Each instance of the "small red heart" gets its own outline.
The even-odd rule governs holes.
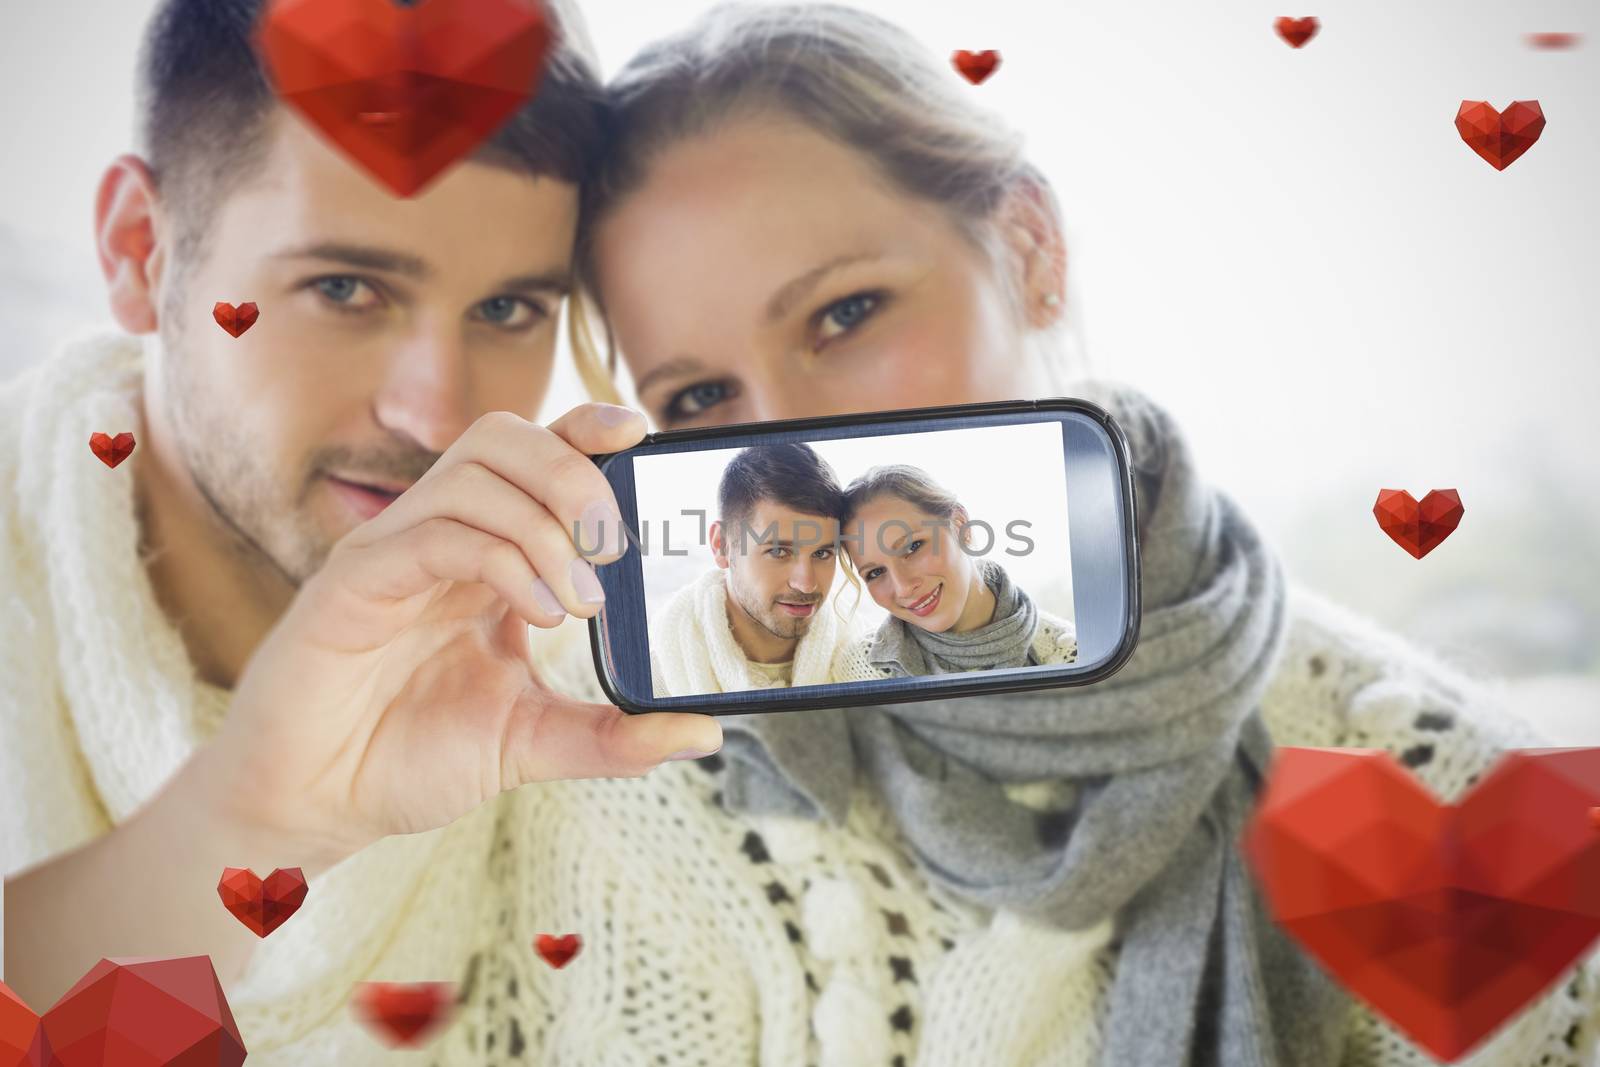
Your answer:
[[[0,982],[0,1067],[38,1067],[46,1061],[47,1053],[44,1047],[41,1020],[25,1003],[2,982]]]
[[[1277,750],[1259,802],[1244,832],[1244,851],[1264,891],[1273,918],[1348,989],[1439,1060],[1457,1060],[1545,991],[1600,938],[1600,835],[1571,813],[1600,804],[1600,747],[1509,751],[1456,805],[1442,805],[1385,750],[1283,748]]]
[[[390,0],[273,0],[261,19],[256,43],[279,98],[397,196],[410,197],[497,132],[533,95],[541,77],[553,36],[540,4],[526,0],[438,0],[406,5]]]
[[[250,869],[226,868],[218,885],[218,892],[227,910],[259,937],[264,938],[273,932],[297,912],[306,898],[308,886],[300,868],[275,869],[264,881]]]
[[[1503,171],[1537,142],[1545,127],[1546,121],[1538,100],[1512,102],[1502,114],[1486,102],[1463,101],[1454,122],[1462,139],[1471,149],[1497,169]]]
[[[218,325],[233,337],[238,338],[255,324],[259,317],[259,309],[255,303],[249,302],[235,306],[225,302],[217,302],[214,307],[213,316]]]
[[[1275,21],[1275,29],[1282,38],[1293,47],[1298,49],[1310,40],[1319,30],[1320,24],[1316,17],[1303,17],[1299,18],[1281,17]]]
[[[1540,32],[1528,34],[1528,41],[1533,47],[1552,50],[1569,49],[1577,46],[1581,39],[1581,35],[1574,32]]]
[[[1001,57],[999,51],[989,50],[978,52],[959,50],[952,54],[952,62],[956,69],[974,85],[980,84],[990,76],[1000,63]]]
[[[136,445],[134,435],[129,432],[120,433],[113,437],[102,432],[92,433],[89,441],[92,452],[109,467],[114,469],[132,453]]]
[[[1431,490],[1419,504],[1406,490],[1382,489],[1373,510],[1381,529],[1393,540],[1417,559],[1421,559],[1445,540],[1457,527],[1464,513],[1459,495],[1455,489]]]
[[[582,946],[581,936],[575,933],[558,936],[546,934],[539,934],[535,943],[535,949],[548,965],[557,969],[563,968],[577,955]]]
[[[430,1037],[448,1021],[453,1007],[454,985],[448,982],[393,983],[383,982],[363,982],[356,985],[351,1002],[357,1016],[379,1037],[392,1047],[420,1047],[424,1037]]]

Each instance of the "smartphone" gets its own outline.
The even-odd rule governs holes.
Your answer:
[[[1053,398],[914,409],[657,432],[626,451],[594,457],[616,494],[624,529],[577,546],[582,555],[597,555],[601,544],[626,545],[620,559],[597,567],[606,604],[590,622],[591,646],[600,683],[613,703],[631,713],[673,710],[736,714],[881,704],[1088,684],[1107,678],[1126,662],[1137,645],[1140,595],[1136,508],[1126,435],[1105,410],[1084,399]]]

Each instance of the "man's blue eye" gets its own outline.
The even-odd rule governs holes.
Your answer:
[[[503,323],[509,321],[515,315],[520,302],[514,298],[504,297],[496,297],[483,302],[481,306],[485,320],[496,323]]]
[[[355,294],[360,283],[354,278],[342,276],[320,278],[315,282],[319,292],[330,300],[340,303],[348,302]]]

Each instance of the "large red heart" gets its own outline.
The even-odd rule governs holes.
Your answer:
[[[1317,33],[1320,25],[1317,17],[1304,17],[1300,18],[1280,17],[1275,21],[1275,29],[1282,38],[1294,48],[1300,48]]]
[[[218,892],[227,910],[259,937],[265,938],[297,912],[307,895],[308,887],[301,868],[275,869],[264,881],[250,869],[226,868],[218,886]]]
[[[553,37],[538,0],[431,0],[407,7],[392,0],[275,0],[263,15],[256,42],[278,95],[372,175],[398,195],[408,198],[489,138],[534,95]]]
[[[1270,903],[1272,914],[1337,980],[1434,1056],[1448,1062],[1461,1057],[1552,985],[1600,936],[1600,840],[1587,813],[1600,802],[1600,748],[1525,750],[1507,753],[1458,805],[1441,805],[1385,751],[1283,748],[1276,755],[1262,797],[1244,833],[1244,848]]]
[[[381,982],[364,982],[356,985],[351,1002],[357,1016],[392,1047],[417,1047],[448,1020],[453,1005],[454,986],[448,982],[391,983]]]
[[[1458,526],[1464,513],[1459,495],[1455,489],[1432,490],[1419,502],[1404,490],[1382,489],[1373,510],[1381,529],[1393,540],[1417,559],[1421,559],[1445,540]]]
[[[248,1056],[224,994],[208,956],[172,959],[103,959],[41,1017],[37,1017],[11,992],[0,984],[0,1067],[211,1067],[238,1067]]]
[[[556,969],[562,968],[576,956],[582,947],[582,940],[579,934],[569,934],[558,936],[547,934],[541,934],[536,938],[535,947],[537,952],[546,963]]]
[[[219,302],[214,305],[213,317],[220,327],[236,339],[253,326],[259,318],[259,308],[254,302],[247,302],[236,306],[226,302]]]
[[[1546,121],[1538,100],[1513,102],[1501,113],[1484,101],[1463,101],[1455,121],[1459,134],[1469,147],[1498,170],[1502,171],[1536,143],[1545,127]]]
[[[113,469],[130,456],[136,445],[134,435],[129,432],[119,433],[114,437],[102,432],[96,432],[91,435],[89,443],[92,451],[102,462]]]
[[[952,62],[956,69],[973,84],[980,84],[988,78],[998,66],[1001,58],[999,52],[992,50],[977,52],[960,50],[953,53]]]

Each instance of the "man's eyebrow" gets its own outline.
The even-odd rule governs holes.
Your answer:
[[[281,251],[274,255],[274,259],[323,259],[359,268],[402,275],[418,280],[427,279],[432,273],[431,267],[419,256],[379,247],[337,242],[318,242]]]
[[[571,271],[565,268],[553,268],[549,270],[522,275],[509,279],[497,286],[498,290],[514,292],[527,292],[538,291],[549,292],[558,296],[566,296],[571,292],[573,285]]]
[[[883,258],[879,253],[846,253],[833,258],[789,281],[779,288],[770,299],[766,311],[767,322],[775,322],[782,318],[830,272],[855,263]]]

